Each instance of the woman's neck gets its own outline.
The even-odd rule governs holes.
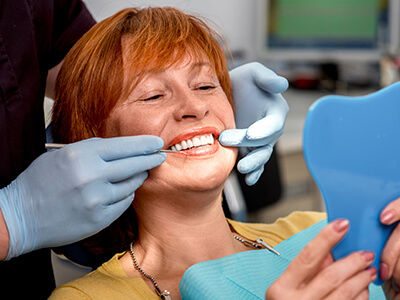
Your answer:
[[[221,252],[229,252],[229,247],[212,247],[213,241],[217,246],[222,240],[231,241],[232,236],[222,208],[222,196],[220,190],[195,193],[184,193],[180,192],[178,195],[171,193],[167,196],[165,195],[157,197],[145,198],[140,198],[138,202],[134,202],[134,206],[138,216],[138,238],[135,243],[140,246],[147,252],[146,248],[153,247],[163,248],[166,255],[169,248],[174,256],[181,252],[181,258],[185,258],[189,261],[196,261],[198,256],[210,255],[209,259],[215,258]],[[215,248],[212,252],[210,249]],[[220,251],[216,248],[221,248]]]
[[[165,196],[156,200],[152,198],[141,197],[134,204],[138,217],[138,237],[134,244],[135,254],[141,268],[156,279],[160,286],[164,283],[166,287],[177,292],[179,281],[185,270],[192,265],[207,260],[215,259],[236,253],[244,250],[243,245],[235,240],[223,212],[221,191],[211,192],[203,193],[195,193],[185,194],[181,192],[178,196]],[[137,277],[138,273],[133,266],[130,258],[125,261],[133,275]],[[153,283],[149,282],[150,288]]]

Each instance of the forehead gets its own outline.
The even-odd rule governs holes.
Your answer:
[[[124,55],[123,63],[124,69],[124,79],[125,83],[124,86],[132,91],[140,82],[152,76],[163,73],[169,69],[182,70],[189,73],[187,75],[200,74],[207,74],[207,76],[217,76],[213,66],[206,55],[202,55],[201,57],[196,56],[191,53],[184,53],[182,57],[180,53],[175,53],[173,57],[170,61],[160,61],[156,58],[145,65],[138,67],[135,63],[134,59],[129,55],[129,51],[123,51]]]
[[[128,34],[122,37],[121,42],[124,69],[129,69],[138,74],[139,73],[145,70],[153,70],[155,73],[178,65],[182,66],[186,64],[192,65],[199,64],[194,67],[201,67],[201,64],[209,64],[209,67],[215,70],[215,57],[209,57],[210,54],[200,47],[200,45],[195,45],[182,43],[171,45],[165,49],[150,48],[145,45],[138,47],[132,35]]]

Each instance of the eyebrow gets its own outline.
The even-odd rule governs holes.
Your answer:
[[[202,61],[201,62],[197,62],[192,65],[191,70],[195,70],[196,69],[200,71],[201,68],[204,67],[209,67],[212,71],[212,67],[210,62],[206,62]]]
[[[192,68],[198,68],[196,67],[200,68],[204,66],[208,66],[211,67],[211,66],[210,62],[206,62],[202,61],[201,62],[197,62],[193,64]]]

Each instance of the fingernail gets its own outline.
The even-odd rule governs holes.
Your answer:
[[[366,262],[371,263],[373,261],[374,257],[374,253],[370,251],[366,251],[361,254],[361,255],[364,259]]]
[[[393,210],[389,210],[385,212],[381,215],[381,222],[385,224],[390,224],[394,221],[395,217],[395,214]]]
[[[380,277],[382,280],[386,280],[389,279],[390,275],[389,272],[389,268],[387,264],[383,263],[381,263],[380,266]]]
[[[372,267],[367,269],[368,273],[372,276],[370,277],[376,277],[377,271],[375,267]]]
[[[334,223],[333,228],[336,232],[341,233],[347,229],[349,225],[349,221],[346,219],[340,219],[342,220],[338,220]]]

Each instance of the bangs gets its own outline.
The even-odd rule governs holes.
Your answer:
[[[223,45],[224,45],[222,37],[215,31],[210,28],[204,21],[194,16],[185,14],[172,8],[161,8],[153,9],[149,8],[138,12],[132,20],[132,22],[126,22],[122,44],[124,60],[124,72],[126,75],[126,83],[122,97],[126,97],[140,82],[144,76],[155,74],[182,62],[182,58],[189,56],[192,62],[202,62],[206,59],[216,74],[220,82],[226,81],[223,74],[227,67]],[[230,100],[230,91],[225,91]]]

